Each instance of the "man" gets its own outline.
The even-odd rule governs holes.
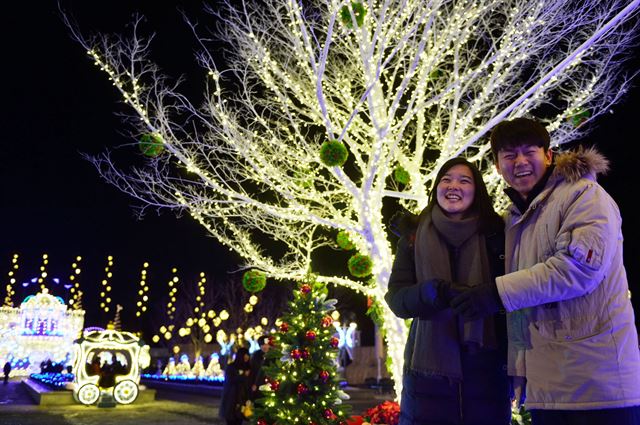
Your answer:
[[[451,306],[466,319],[480,317],[504,308],[508,311],[509,355],[509,375],[526,378],[526,408],[531,411],[533,425],[548,424],[640,424],[640,353],[633,309],[631,305],[622,251],[621,217],[616,203],[596,181],[596,175],[608,171],[608,161],[594,149],[582,149],[557,155],[554,161],[549,134],[543,125],[531,119],[517,118],[497,125],[491,133],[491,145],[496,168],[510,188],[505,191],[512,201],[506,215],[506,274],[495,279],[494,285],[473,287],[452,299]]]

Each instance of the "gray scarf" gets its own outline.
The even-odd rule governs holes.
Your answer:
[[[483,284],[491,279],[489,263],[484,236],[477,233],[478,223],[477,216],[466,218],[462,220],[450,220],[436,204],[430,214],[426,214],[418,226],[415,245],[415,262],[417,282],[423,282],[435,278],[455,283],[461,286],[471,286]],[[426,320],[414,319],[411,326],[408,343],[413,345],[408,369],[422,375],[435,375],[447,377],[453,380],[462,380],[462,371],[460,353],[461,349],[496,348],[496,339],[492,317],[465,323],[457,317],[451,309],[445,309],[435,314],[433,318]],[[455,261],[450,256],[450,250],[458,251]]]

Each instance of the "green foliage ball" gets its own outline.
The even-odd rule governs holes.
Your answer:
[[[139,148],[142,153],[147,156],[151,157],[155,157],[159,155],[163,152],[164,148],[162,138],[159,134],[153,133],[148,133],[143,135],[140,139],[139,144]]]
[[[395,168],[394,173],[394,178],[398,183],[406,185],[410,182],[410,175],[408,171],[401,166],[399,165]]]
[[[260,271],[256,270],[251,270],[244,273],[242,280],[243,287],[249,292],[254,293],[258,292],[264,289],[266,285],[266,277],[264,273]]]
[[[353,276],[358,277],[364,277],[369,276],[372,272],[373,263],[371,259],[367,256],[362,254],[354,254],[348,261],[348,267],[349,271]]]
[[[346,148],[340,141],[336,140],[332,140],[330,141],[325,141],[322,145],[320,149],[320,158],[323,164],[329,167],[338,166],[342,166],[346,161],[348,156],[348,152]]]
[[[591,115],[589,111],[584,109],[580,109],[574,114],[569,117],[569,118],[571,122],[574,127],[578,127],[590,118]]]
[[[350,239],[348,234],[346,231],[342,230],[337,234],[336,241],[338,245],[341,249],[349,251],[355,248],[355,246],[353,243]]]
[[[362,2],[352,2],[351,5],[357,26],[362,27],[366,13],[366,10]],[[351,16],[351,12],[348,6],[343,6],[340,11],[340,18],[343,24],[349,28],[353,28],[353,21]]]

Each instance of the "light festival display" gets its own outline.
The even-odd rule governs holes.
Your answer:
[[[89,405],[96,403],[104,393],[110,396],[119,404],[129,404],[135,401],[139,393],[140,371],[150,365],[150,347],[132,333],[108,329],[85,332],[74,344],[74,365],[73,369],[75,373],[73,389],[74,398],[82,404]]]
[[[69,310],[61,298],[51,295],[45,287],[40,293],[26,297],[19,307],[0,307],[0,363],[10,361],[12,365],[12,376],[27,376],[33,373],[40,372],[41,364],[49,360],[54,363],[61,363],[65,365],[69,362],[74,340],[81,334],[84,323],[84,310]]]
[[[339,351],[338,360],[339,366],[343,367],[351,362],[354,358],[354,354],[353,349],[356,344],[355,338],[356,334],[357,325],[354,321],[348,324],[342,324],[336,319],[333,324],[337,332],[338,340],[338,347]]]
[[[149,379],[167,381],[192,382],[211,384],[218,384],[224,381],[224,371],[221,366],[220,361],[220,354],[214,352],[209,357],[206,368],[203,356],[197,356],[192,367],[190,364],[189,356],[185,354],[180,355],[180,360],[176,364],[176,360],[173,356],[168,359],[167,364],[161,374],[143,374],[142,378]]]
[[[133,169],[121,169],[107,152],[92,159],[102,177],[149,208],[164,208],[193,217],[210,234],[246,261],[246,265],[272,279],[301,281],[311,269],[315,252],[335,245],[335,233],[346,232],[355,249],[351,274],[331,271],[318,276],[320,282],[346,287],[370,297],[375,321],[383,335],[398,396],[401,392],[403,348],[409,331],[404,320],[396,317],[384,302],[394,255],[383,205],[393,202],[414,213],[424,208],[438,168],[451,157],[464,156],[481,168],[492,194],[502,194],[503,185],[490,160],[487,133],[502,119],[528,115],[540,117],[551,131],[555,148],[584,138],[594,121],[608,113],[627,91],[631,77],[623,71],[624,55],[631,50],[637,24],[625,22],[636,15],[640,1],[588,0],[581,2],[550,2],[535,0],[428,2],[418,0],[307,2],[267,0],[249,1],[217,18],[230,51],[223,62],[216,52],[198,52],[197,61],[207,79],[202,99],[190,101],[150,59],[152,44],[139,20],[129,36],[99,34],[84,38],[72,27],[74,36],[131,110],[125,121],[132,140],[141,140],[145,164]],[[210,35],[194,31],[203,49],[210,45]],[[504,208],[504,196],[497,196],[496,208]]]

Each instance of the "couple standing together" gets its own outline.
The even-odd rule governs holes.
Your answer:
[[[554,154],[550,149],[550,137],[544,126],[534,119],[518,118],[498,124],[491,133],[491,146],[495,167],[507,185],[506,193],[512,202],[503,218],[497,214],[478,169],[462,157],[446,161],[437,174],[427,207],[417,216],[405,216],[396,226],[400,238],[385,300],[399,318],[413,319],[405,351],[400,425],[509,425],[512,401],[526,404],[534,425],[640,425],[640,355],[637,330],[623,261],[621,219],[617,204],[597,182],[595,176],[608,170],[608,161],[593,148]]]

